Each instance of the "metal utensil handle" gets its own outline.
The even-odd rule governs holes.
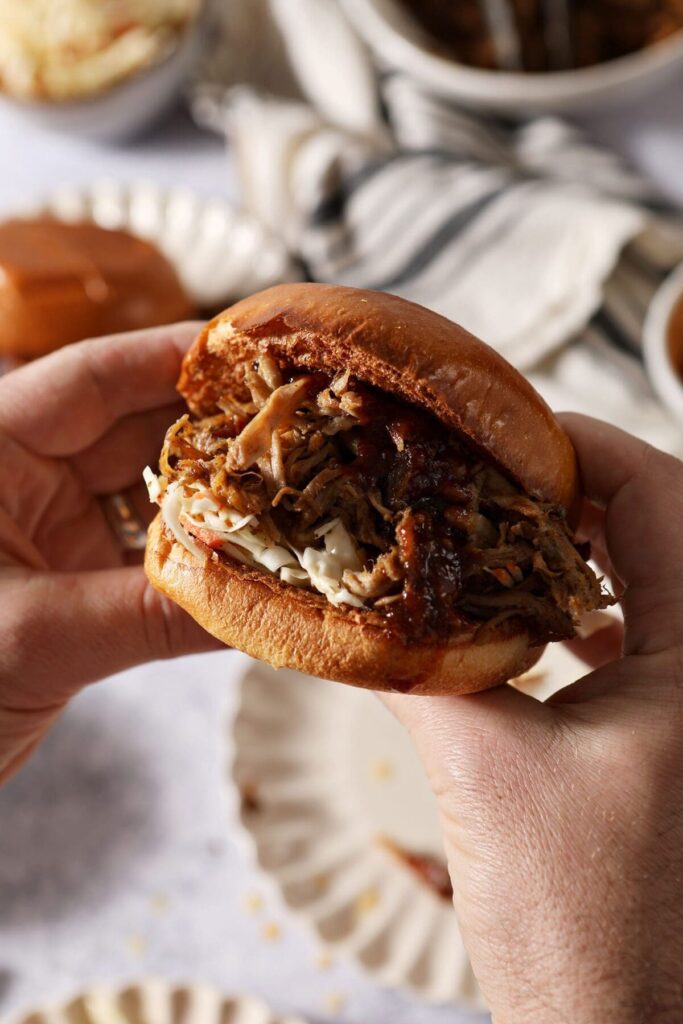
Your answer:
[[[553,71],[560,71],[569,69],[574,66],[572,40],[570,0],[542,0],[544,20],[544,36],[548,59],[548,70]]]
[[[512,71],[521,71],[523,67],[521,41],[518,32],[513,8],[510,0],[480,0],[484,17],[490,33],[496,56],[497,64],[501,70]]]

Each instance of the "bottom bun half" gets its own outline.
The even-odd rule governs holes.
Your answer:
[[[272,665],[373,690],[409,692],[416,695],[466,694],[490,688],[523,674],[537,662],[544,648],[530,646],[530,636],[510,621],[496,627],[460,632],[447,643],[402,643],[399,637],[378,620],[368,621],[369,613],[339,610],[321,596],[289,585],[243,566],[210,559],[203,566],[167,533],[159,514],[149,528],[144,568],[152,585],[188,612],[202,627],[225,644]]]

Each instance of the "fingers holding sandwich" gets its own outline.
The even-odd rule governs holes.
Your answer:
[[[73,456],[94,444],[121,419],[129,415],[155,409],[177,400],[175,387],[183,356],[202,325],[198,323],[184,323],[91,340],[67,347],[23,367],[0,380],[0,429],[28,450],[42,456],[58,457]]]
[[[3,570],[3,615],[0,624],[0,782],[27,758],[69,701],[85,685],[143,662],[214,649],[220,645],[177,606],[151,589],[140,567],[78,574],[36,573]]]
[[[624,588],[622,603],[626,624],[625,653],[650,653],[680,642],[680,624],[683,613],[683,535],[678,525],[683,519],[683,470],[680,461],[606,423],[574,414],[564,414],[561,418],[577,451],[587,500],[604,511],[602,544]]]

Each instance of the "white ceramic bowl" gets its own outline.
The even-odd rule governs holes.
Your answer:
[[[208,6],[203,0],[199,13],[189,22],[173,49],[156,63],[135,73],[108,89],[91,97],[66,101],[22,101],[0,91],[0,97],[5,107],[14,112],[17,118],[29,120],[43,128],[100,141],[115,141],[133,137],[160,118],[177,100],[183,87],[189,79],[201,56],[207,30]]]
[[[635,98],[646,94],[683,70],[683,31],[632,55],[576,71],[539,74],[493,72],[466,66],[434,52],[421,42],[420,33],[406,12],[396,0],[341,0],[355,27],[381,61],[392,69],[404,71],[435,93],[471,107],[504,113],[536,113],[593,111],[610,106],[626,106]]]
[[[662,401],[671,412],[683,423],[683,382],[674,367],[669,344],[669,329],[672,315],[679,302],[683,302],[683,263],[666,280],[658,290],[651,304],[644,326],[644,352],[647,370],[654,388]]]

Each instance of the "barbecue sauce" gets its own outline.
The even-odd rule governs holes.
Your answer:
[[[410,510],[405,513],[397,530],[398,547],[405,572],[404,589],[400,600],[388,606],[385,613],[388,619],[406,635],[415,629],[415,623],[421,623],[423,632],[448,634],[453,618],[453,608],[462,591],[462,562],[448,530],[443,527],[443,520],[438,517],[434,509],[415,511]]]
[[[440,898],[450,902],[453,897],[453,890],[447,864],[443,859],[431,854],[411,851],[389,838],[381,837],[381,844],[394,856],[409,869],[430,889]]]
[[[362,428],[351,442],[354,460],[349,468],[367,487],[376,486],[382,493],[384,503],[397,517],[396,533],[401,561],[405,572],[405,586],[399,599],[386,607],[384,615],[405,638],[428,634],[448,634],[452,626],[455,604],[462,590],[462,560],[454,542],[454,532],[444,516],[445,502],[441,492],[452,483],[468,460],[461,447],[434,417],[365,386],[355,384],[354,388],[363,398]]]

